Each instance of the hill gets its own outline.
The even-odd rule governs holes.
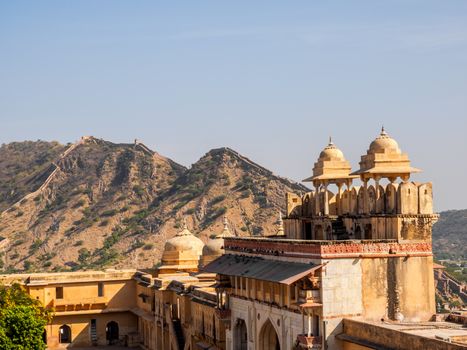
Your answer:
[[[2,188],[0,206],[3,210],[0,219],[0,266],[4,271],[65,270],[112,267],[151,267],[159,261],[165,241],[179,230],[182,219],[186,217],[190,228],[204,240],[222,228],[222,217],[226,212],[232,231],[238,235],[257,234],[275,234],[278,211],[285,207],[285,193],[304,191],[305,187],[280,177],[228,148],[223,148],[210,151],[188,169],[136,142],[132,144],[116,144],[91,137],[84,137],[77,143],[64,146],[57,143],[18,143],[1,146],[0,151],[7,158],[16,153],[15,160],[0,162],[0,176],[10,182]],[[17,171],[13,166],[23,158],[28,161]]]
[[[49,142],[39,141],[14,142],[0,146],[0,212],[4,210],[25,196],[25,195],[38,189],[54,169],[52,162],[56,160],[61,153],[65,151],[66,147],[56,142]]]
[[[16,142],[0,146],[0,269],[5,271],[64,270],[111,267],[151,267],[158,263],[165,241],[180,229],[183,218],[187,218],[190,229],[204,240],[222,229],[222,215],[227,214],[231,231],[238,235],[269,235],[275,233],[278,211],[285,209],[285,193],[306,191],[306,187],[278,176],[229,148],[212,149],[188,169],[148,148],[143,143],[117,144],[91,137],[84,137],[76,143],[64,145],[54,142],[39,141]],[[433,226],[433,246],[437,259],[466,260],[467,210],[441,212],[439,222]]]
[[[441,212],[439,220],[433,227],[433,249],[437,259],[463,260],[467,260],[467,209],[462,210],[453,210]]]

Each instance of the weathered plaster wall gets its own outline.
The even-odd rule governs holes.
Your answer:
[[[323,319],[325,323],[325,335],[329,349],[341,348],[340,342],[334,337],[341,332],[341,321],[343,317],[357,317],[361,315],[363,311],[362,296],[362,274],[361,259],[335,259],[328,260],[326,265],[322,274],[322,289]]]
[[[428,321],[435,312],[434,285],[434,278],[432,272],[432,257],[408,257],[404,258],[393,258],[363,259],[361,264],[362,268],[362,290],[364,315],[365,319],[378,321],[383,318],[394,317],[394,308],[397,307],[405,320],[414,322],[423,321]]]

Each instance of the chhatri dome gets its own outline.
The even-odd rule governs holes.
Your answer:
[[[232,235],[228,227],[228,221],[225,215],[223,221],[224,227],[222,232],[213,236],[209,239],[207,243],[204,247],[202,251],[202,255],[200,259],[200,265],[201,267],[205,266],[212,261],[218,257],[224,254],[224,237],[231,237]]]
[[[419,172],[422,170],[411,167],[409,158],[407,154],[401,151],[397,142],[387,134],[383,127],[380,134],[370,145],[366,155],[361,156],[360,169],[351,175],[358,175],[363,179],[361,180],[372,178],[378,179],[384,177],[388,178],[393,182],[397,177],[401,177],[406,182],[409,178],[411,173]]]
[[[186,220],[184,220],[183,229],[172,238],[166,241],[162,256],[161,267],[158,269],[163,273],[167,273],[177,271],[191,271],[196,272],[197,270],[199,260],[204,246],[203,242],[188,230]]]
[[[399,148],[398,143],[385,132],[384,128],[383,126],[380,135],[370,144],[369,148],[368,153],[388,153],[386,154],[393,153],[400,154],[401,152]]]
[[[313,168],[313,175],[303,181],[317,184],[325,182],[328,183],[342,183],[356,176],[349,176],[351,169],[350,163],[346,160],[342,151],[337,147],[335,146],[330,137],[328,145],[321,151],[318,159]]]
[[[344,160],[345,161],[344,155],[342,151],[334,145],[331,138],[330,137],[328,145],[324,148],[322,152],[320,153],[318,161],[340,161]]]

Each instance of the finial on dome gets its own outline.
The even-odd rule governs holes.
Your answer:
[[[281,211],[279,211],[279,217],[277,223],[277,234],[278,236],[282,236],[286,233],[284,233],[284,229],[282,215]]]
[[[227,217],[225,214],[223,218],[223,223],[224,227],[222,232],[220,236],[218,236],[222,238],[227,237],[232,236],[232,235],[228,227],[228,222]]]
[[[382,125],[381,132],[382,137],[383,136],[387,135],[386,131],[385,130],[384,125]]]
[[[184,230],[188,229],[186,215],[183,219],[183,224],[182,229]]]
[[[333,145],[332,138],[333,137],[329,136],[329,145]]]

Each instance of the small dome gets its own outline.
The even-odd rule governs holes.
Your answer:
[[[171,252],[175,251],[179,252],[184,251],[197,251],[200,255],[205,244],[201,240],[192,234],[188,229],[185,223],[182,231],[178,233],[172,238],[166,241],[164,249],[165,252]]]
[[[224,215],[224,227],[221,233],[214,236],[208,240],[207,244],[203,247],[200,262],[201,267],[205,266],[212,261],[218,257],[222,256],[225,252],[224,247],[224,238],[232,236],[228,227],[227,219]]]
[[[217,236],[208,240],[207,244],[203,247],[202,254],[204,256],[221,256],[224,252],[223,245],[224,247],[224,240],[221,236]]]
[[[320,154],[319,156],[319,160],[336,161],[340,161],[345,160],[343,152],[334,145],[330,139],[328,144]]]
[[[382,130],[380,134],[370,145],[368,152],[373,154],[376,153],[396,153],[400,154],[401,152],[399,148],[398,143],[385,132],[384,128],[382,128]]]

